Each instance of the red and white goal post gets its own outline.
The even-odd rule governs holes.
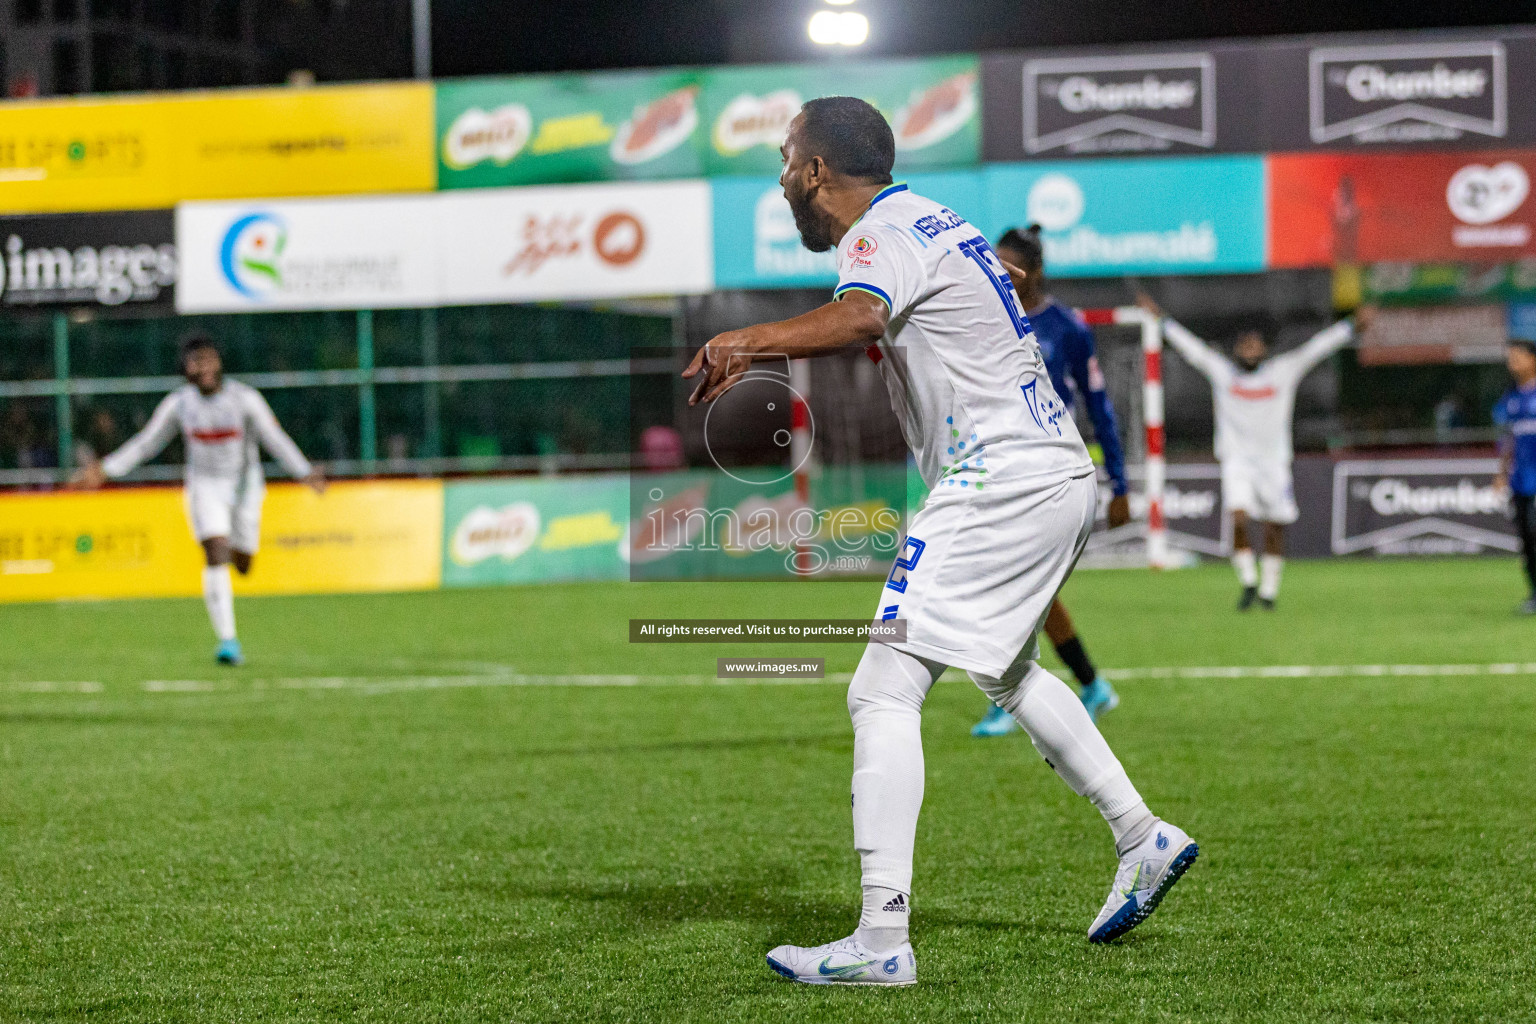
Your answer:
[[[1149,565],[1155,569],[1167,569],[1169,561],[1167,530],[1164,508],[1164,496],[1166,476],[1164,415],[1164,393],[1162,371],[1163,342],[1160,321],[1156,316],[1137,306],[1081,310],[1083,317],[1090,326],[1107,325],[1140,326],[1143,379],[1142,415],[1145,433],[1144,495],[1147,509],[1147,552]]]

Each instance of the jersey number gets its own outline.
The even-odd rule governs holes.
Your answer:
[[[989,280],[1001,301],[1018,337],[1022,339],[1031,331],[1029,320],[1022,307],[1012,283],[999,259],[984,237],[976,237],[958,244],[963,255],[975,262]]]

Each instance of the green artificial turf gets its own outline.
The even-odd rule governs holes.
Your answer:
[[[928,790],[918,838],[913,925],[920,983],[906,990],[809,989],[778,979],[762,961],[771,945],[839,939],[856,923],[858,877],[847,804],[852,741],[841,685],[665,683],[654,676],[712,677],[719,654],[824,655],[831,673],[851,671],[859,647],[629,645],[628,617],[865,617],[876,607],[878,583],[577,585],[380,596],[250,599],[236,606],[250,665],[218,670],[199,601],[0,606],[0,1020],[181,1021],[1140,1021],[1505,1021],[1535,1018],[1536,674],[1129,679],[1103,730],[1155,811],[1186,827],[1202,845],[1201,859],[1145,925],[1108,948],[1084,941],[1115,867],[1107,827],[1047,769],[1022,736],[975,742],[966,733],[985,701],[961,675],[938,684],[924,716]],[[1536,623],[1509,614],[1521,594],[1509,561],[1291,564],[1278,612],[1237,616],[1229,571],[1079,573],[1065,595],[1088,648],[1104,667],[1536,663]],[[547,675],[603,677],[635,685],[548,685]]]

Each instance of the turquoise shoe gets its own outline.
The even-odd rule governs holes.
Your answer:
[[[1121,701],[1118,695],[1108,680],[1101,675],[1095,679],[1093,683],[1081,690],[1080,698],[1091,719],[1096,723],[1101,713],[1116,709]]]
[[[972,737],[992,737],[1006,735],[1018,726],[1012,715],[1002,708],[994,704],[982,720],[972,727],[971,732]]]
[[[243,665],[245,661],[239,639],[231,639],[220,643],[216,655],[216,660],[219,664],[233,666]]]

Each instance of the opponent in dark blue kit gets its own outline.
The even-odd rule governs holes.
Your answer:
[[[1499,402],[1494,411],[1494,421],[1502,428],[1500,480],[1509,491],[1517,530],[1521,538],[1525,570],[1531,590],[1531,597],[1518,608],[1522,614],[1536,615],[1536,343],[1517,339],[1509,344],[1508,365],[1516,384]]]
[[[1112,529],[1129,521],[1128,488],[1117,422],[1096,355],[1094,335],[1082,318],[1047,294],[1039,224],[1025,230],[1009,229],[997,242],[995,250],[1009,268],[1009,276],[1027,312],[1055,391],[1070,410],[1077,395],[1084,399],[1111,483],[1113,496],[1108,512],[1108,524]],[[1109,682],[1097,673],[1062,602],[1057,599],[1050,608],[1044,628],[1059,657],[1072,670],[1080,688],[1080,697],[1092,718],[1117,706],[1120,699]],[[1010,732],[1016,723],[1006,711],[996,705],[971,729],[974,736],[997,736]]]

